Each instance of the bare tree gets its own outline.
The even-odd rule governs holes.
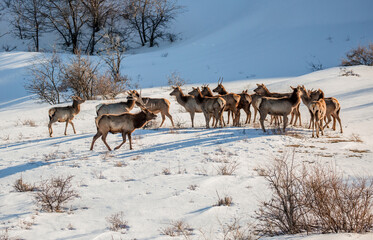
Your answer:
[[[112,0],[82,0],[82,2],[87,11],[88,15],[88,19],[87,23],[91,30],[91,35],[90,39],[88,43],[86,52],[89,52],[91,55],[94,54],[96,45],[102,38],[104,34],[98,35],[99,32],[103,30],[106,25],[107,21],[110,19],[111,15],[115,12],[116,2]]]
[[[14,34],[21,39],[32,39],[34,44],[34,49],[38,52],[40,48],[39,40],[42,33],[47,32],[45,10],[44,0],[12,0],[10,7],[10,11],[13,16],[13,20],[11,23],[15,29]]]
[[[125,8],[122,16],[127,20],[129,24],[137,33],[140,39],[141,45],[145,46],[148,42],[150,47],[157,45],[156,40],[165,36],[166,30],[171,22],[175,19],[175,16],[179,13],[182,8],[181,6],[177,5],[175,0],[126,0]]]
[[[88,20],[88,15],[86,9],[83,4],[81,0],[47,0],[46,5],[47,9],[46,14],[52,28],[53,29],[58,32],[63,39],[64,45],[68,48],[72,47],[72,52],[76,53],[80,48],[79,44],[81,40],[82,34],[83,29],[86,24]]]
[[[61,61],[57,53],[54,51],[50,57],[43,55],[35,59],[29,70],[32,77],[30,82],[26,83],[25,86],[26,91],[32,94],[36,94],[37,98],[50,104],[56,104],[61,103],[62,97],[62,93],[67,90],[62,84],[62,77],[60,73],[61,65]]]

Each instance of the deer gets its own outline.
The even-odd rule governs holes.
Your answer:
[[[69,123],[70,123],[73,129],[75,135],[76,131],[74,125],[72,121],[76,115],[80,112],[80,104],[84,103],[86,101],[77,96],[73,96],[72,98],[74,103],[70,106],[60,107],[54,107],[48,110],[49,118],[48,128],[50,137],[52,137],[53,132],[52,125],[54,123],[58,121],[59,122],[66,122],[65,130],[64,135],[67,135],[67,128]]]
[[[192,124],[192,128],[194,128],[194,119],[195,113],[201,113],[202,111],[201,105],[196,102],[195,96],[189,95],[184,95],[184,94],[180,87],[178,86],[174,87],[173,85],[173,90],[170,94],[171,96],[175,96],[178,103],[183,106],[190,115]]]
[[[216,97],[207,97],[203,96],[199,88],[200,87],[194,88],[193,86],[193,90],[187,94],[189,94],[195,96],[197,103],[201,105],[202,112],[204,113],[206,124],[206,128],[209,128],[209,123],[212,116],[216,119],[214,127],[217,127],[218,121],[220,121],[220,126],[223,127],[223,119],[222,114],[225,108],[226,102],[223,98],[218,96]]]
[[[232,118],[233,124],[235,126],[237,126],[239,122],[239,118],[237,118],[238,110],[239,112],[238,107],[240,100],[240,95],[233,93],[228,93],[222,84],[223,80],[223,78],[219,78],[218,82],[218,86],[214,89],[211,91],[218,93],[226,102],[226,106],[224,110],[224,111],[228,111],[228,122],[227,122],[229,125],[229,119],[230,121],[229,115],[230,117],[229,111],[233,112],[234,118]]]
[[[343,131],[341,121],[339,114],[341,109],[340,104],[336,98],[332,97],[324,98],[324,100],[326,105],[326,109],[325,118],[324,117],[325,124],[322,128],[329,127],[328,125],[332,120],[333,117],[333,126],[332,128],[335,132],[336,128],[336,118],[338,122],[340,127],[340,132],[343,133]],[[322,91],[320,90],[318,91],[312,91],[310,97],[313,100],[319,99]]]
[[[278,115],[283,117],[283,130],[285,133],[288,120],[288,116],[300,103],[300,99],[301,93],[299,85],[298,87],[294,88],[290,96],[286,96],[281,98],[266,97],[262,97],[257,101],[256,106],[259,111],[260,115],[260,121],[263,132],[266,132],[264,125],[264,121],[268,113],[269,114],[274,115]]]
[[[127,100],[126,102],[110,103],[103,103],[96,106],[96,110],[97,116],[100,116],[104,114],[118,114],[126,112],[130,112],[134,107],[137,100],[138,101],[143,104],[143,102],[141,96],[134,95],[132,91],[127,91],[128,95]]]
[[[314,137],[314,132],[316,127],[316,136],[319,137],[319,131],[321,131],[321,134],[324,135],[323,127],[322,122],[326,115],[326,104],[324,99],[324,95],[323,91],[319,89],[320,90],[314,91],[316,92],[311,92],[311,97],[313,93],[315,97],[316,96],[317,96],[317,100],[316,97],[311,102],[309,105],[309,109],[311,114],[312,114],[311,120],[313,121],[312,126],[312,137]]]
[[[238,107],[238,119],[240,119],[240,110],[243,109],[246,114],[246,117],[245,124],[250,123],[251,119],[251,114],[250,105],[251,107],[252,100],[251,96],[248,94],[248,90],[243,90],[242,93],[238,94],[239,96],[240,94],[240,101]]]
[[[170,119],[171,122],[173,127],[175,127],[174,124],[173,119],[169,111],[170,111],[170,101],[164,98],[153,98],[141,97],[142,101],[147,103],[144,106],[149,110],[155,114],[161,113],[162,121],[159,127],[162,127],[163,124],[166,116]],[[142,104],[139,98],[137,101],[136,99],[136,105],[140,107]],[[140,94],[135,90],[133,90],[133,94],[138,97],[140,97]]]
[[[158,116],[144,107],[140,105],[141,111],[138,113],[133,113],[111,114],[104,114],[96,117],[95,121],[97,129],[97,133],[93,137],[90,149],[92,152],[94,145],[95,141],[101,136],[101,138],[108,150],[111,151],[111,147],[107,144],[106,139],[109,132],[113,134],[121,133],[123,141],[116,147],[113,149],[115,150],[119,149],[126,141],[126,136],[128,136],[130,148],[130,150],[133,150],[132,143],[132,137],[131,135],[136,129],[141,128],[149,121],[154,119]]]
[[[201,94],[205,97],[216,97],[212,92],[210,88],[209,89],[208,84],[205,84],[201,86]],[[213,116],[213,121],[212,125],[216,125],[215,124],[216,119]],[[228,122],[229,120],[230,110],[229,112],[228,110]],[[226,126],[224,119],[224,116],[223,119],[223,125]],[[233,112],[232,114],[232,119],[233,117]]]
[[[254,90],[255,93],[262,96],[269,97],[279,98],[284,97],[288,97],[293,93],[282,93],[270,92],[267,87],[263,84],[257,84],[257,88],[255,89]],[[298,119],[299,119],[299,124],[301,127],[301,115],[299,110],[299,106],[295,106],[297,107],[293,109],[292,116],[290,122],[291,125],[292,123],[294,127],[295,126]],[[275,122],[276,120],[276,116],[275,117]],[[278,122],[280,120],[278,119],[277,119]],[[273,118],[271,121],[272,122]],[[293,122],[294,119],[294,124]]]

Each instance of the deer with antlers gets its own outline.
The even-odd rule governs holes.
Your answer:
[[[230,116],[229,112],[232,112],[234,118],[232,117],[233,124],[234,126],[238,126],[239,122],[239,118],[237,117],[238,113],[238,107],[240,100],[240,95],[233,93],[228,93],[222,84],[223,80],[223,78],[219,78],[218,82],[218,86],[214,89],[212,91],[217,93],[226,101],[226,105],[224,111],[228,111],[228,123],[229,125]]]
[[[76,131],[74,125],[72,121],[76,115],[80,112],[80,104],[84,103],[86,101],[77,96],[73,96],[72,98],[74,103],[70,106],[62,107],[55,107],[51,108],[48,112],[50,121],[49,120],[48,126],[49,134],[51,138],[53,133],[52,125],[53,123],[58,122],[66,122],[65,130],[64,135],[67,135],[67,129],[69,122],[72,127],[75,135]]]
[[[162,121],[159,127],[163,127],[161,126],[163,125],[166,115],[170,120],[174,128],[174,124],[173,119],[170,113],[170,101],[164,98],[155,98],[141,97],[142,101],[147,103],[144,106],[150,111],[156,114],[160,113],[162,118]],[[136,90],[133,90],[133,94],[138,97],[140,97],[141,93],[140,95]],[[137,100],[136,105],[140,107],[142,105],[141,101]]]
[[[203,96],[199,88],[194,88],[193,86],[193,90],[187,94],[194,95],[197,102],[201,107],[203,113],[204,113],[206,124],[206,128],[209,128],[209,123],[212,116],[216,119],[214,127],[218,127],[217,126],[218,121],[220,121],[220,126],[223,127],[223,119],[222,114],[225,108],[226,102],[223,98],[218,96],[214,97],[207,97]]]

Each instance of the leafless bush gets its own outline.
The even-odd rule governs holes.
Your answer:
[[[356,73],[352,70],[348,70],[345,68],[340,68],[340,74],[338,75],[343,76],[355,76],[359,77],[360,75]]]
[[[62,72],[63,76],[62,75],[64,85],[71,89],[74,95],[82,98],[83,99],[93,99],[95,92],[95,88],[97,84],[97,73],[99,65],[98,63],[94,64],[89,57],[83,57],[80,51],[76,51],[75,56],[71,59],[71,63],[66,65],[62,68]]]
[[[109,229],[113,231],[118,231],[123,229],[127,229],[129,228],[128,223],[125,219],[124,221],[124,214],[121,210],[121,212],[113,214],[105,219],[107,220],[107,221],[109,225]]]
[[[217,170],[218,172],[218,174],[223,175],[232,175],[236,170],[239,165],[240,164],[235,161],[231,162],[224,163],[220,166],[219,166]]]
[[[36,187],[40,190],[36,194],[35,199],[37,204],[41,206],[42,209],[51,212],[60,212],[62,205],[71,200],[79,196],[76,191],[72,189],[71,181],[74,176],[67,176],[66,178],[62,177],[53,177],[48,180],[42,181],[40,185]]]
[[[175,72],[172,72],[171,75],[167,76],[168,81],[168,85],[171,86],[178,86],[180,87],[186,84],[186,81],[181,77],[179,73]]]
[[[369,43],[368,47],[364,46],[359,46],[356,48],[351,50],[346,54],[346,58],[342,60],[341,66],[345,66],[364,65],[372,66],[373,64],[373,43]]]
[[[197,189],[198,185],[194,184],[190,185],[189,184],[188,189],[194,191]]]
[[[228,196],[224,196],[224,198],[220,198],[219,194],[218,193],[219,192],[216,192],[217,194],[218,200],[216,204],[213,206],[231,206],[233,204],[232,197]]]
[[[94,95],[97,96],[102,96],[107,99],[113,99],[119,94],[123,92],[127,89],[129,81],[131,81],[126,77],[128,76],[121,76],[119,81],[112,78],[109,74],[105,74],[103,75],[97,75],[97,80],[95,84],[94,91]]]
[[[184,236],[185,239],[189,239],[189,235],[190,237],[193,233],[193,228],[191,228],[188,224],[181,220],[178,221],[172,222],[171,222],[170,226],[166,228],[162,229],[161,228],[161,233],[172,237],[179,236]]]
[[[29,69],[30,74],[31,78],[24,86],[27,92],[31,93],[36,95],[38,99],[44,102],[51,104],[57,104],[62,102],[63,97],[63,93],[66,89],[62,82],[62,76],[60,71],[62,67],[61,59],[57,53],[54,50],[52,54],[49,58],[44,54],[34,59],[32,64]]]
[[[318,71],[323,69],[323,67],[322,63],[318,60],[318,61],[317,63],[313,62],[308,62],[309,67],[311,71]]]
[[[171,171],[170,168],[163,168],[162,173],[162,174],[167,175],[171,175]]]
[[[22,176],[18,179],[17,179],[13,186],[16,191],[21,192],[33,191],[36,190],[36,189],[35,185],[34,185],[27,183],[24,182]]]
[[[282,158],[274,160],[273,165],[265,167],[262,171],[262,174],[267,181],[270,188],[273,192],[272,198],[268,201],[264,201],[260,203],[260,208],[256,213],[256,217],[259,221],[257,228],[262,234],[274,235],[283,234],[294,234],[302,231],[304,224],[303,220],[304,212],[303,213],[304,206],[302,206],[303,200],[301,194],[301,183],[296,175],[295,169],[294,158],[292,158],[289,162],[287,153]]]
[[[21,124],[27,126],[36,127],[37,126],[35,122],[35,121],[28,119],[21,121]]]
[[[220,223],[222,231],[221,231],[223,236],[222,237],[223,240],[251,240],[258,239],[253,233],[251,226],[248,225],[244,226],[240,223],[239,219],[235,218],[234,218],[233,222],[229,224],[224,224]]]
[[[291,159],[288,159],[288,154],[284,154],[284,158],[276,159],[272,165],[265,168],[263,174],[273,192],[272,197],[269,201],[262,201],[259,209],[256,213],[256,219],[260,220],[256,228],[261,234],[269,235],[290,234],[315,231],[324,233],[329,232],[365,232],[373,229],[373,180],[364,178],[350,179],[345,179],[332,168],[323,167],[317,164],[311,168],[309,165],[298,165],[294,164],[294,153]]]
[[[315,220],[314,225],[317,225],[317,229],[324,233],[329,232],[354,232],[361,233],[369,231],[373,229],[373,180],[365,178],[348,179],[344,179],[342,175],[330,168],[323,168],[319,166],[315,166],[312,170],[312,174],[308,173],[303,183],[305,187],[307,195],[306,207]]]

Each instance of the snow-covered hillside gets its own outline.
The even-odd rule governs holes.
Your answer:
[[[0,39],[0,45],[16,43],[18,52],[0,52],[0,239],[7,228],[10,238],[32,239],[171,239],[162,233],[174,221],[182,220],[194,229],[190,239],[223,239],[222,228],[237,219],[244,225],[253,221],[252,217],[260,201],[270,197],[271,193],[264,179],[256,170],[268,164],[276,157],[295,151],[295,161],[311,165],[316,162],[334,167],[346,177],[372,176],[373,155],[373,67],[358,66],[341,69],[338,64],[347,51],[360,44],[365,45],[373,40],[373,14],[373,1],[369,0],[306,0],[237,0],[231,1],[179,1],[188,10],[177,17],[173,26],[174,32],[181,33],[181,40],[172,44],[162,43],[159,47],[130,50],[124,61],[123,72],[139,82],[143,96],[168,98],[171,103],[171,113],[178,128],[172,129],[168,118],[163,127],[137,130],[133,134],[133,151],[126,142],[119,150],[108,152],[101,139],[97,140],[93,151],[88,150],[97,128],[94,121],[96,105],[103,102],[99,100],[85,101],[74,121],[77,134],[69,127],[67,136],[63,135],[65,123],[53,124],[54,138],[48,136],[48,104],[38,103],[22,87],[29,77],[28,69],[34,57],[42,53],[28,53],[26,45],[8,35]],[[224,77],[224,85],[228,91],[238,93],[247,88],[251,94],[257,83],[265,83],[271,91],[288,92],[291,86],[304,85],[308,89],[322,89],[326,95],[336,97],[340,103],[343,134],[326,128],[324,137],[312,138],[308,129],[309,113],[303,103],[301,107],[303,127],[288,127],[287,135],[274,131],[264,134],[258,123],[226,128],[206,129],[203,114],[196,114],[195,128],[191,128],[190,116],[169,94],[172,90],[167,86],[167,77],[173,72],[177,72],[190,83],[182,88],[186,94],[192,87],[208,83],[214,88],[218,77]],[[37,184],[52,177],[73,175],[72,185],[80,196],[67,204],[61,213],[43,212],[34,202],[34,193],[14,191],[15,180],[22,178],[25,183]],[[272,239],[325,239],[329,240],[372,239],[373,233],[365,234],[344,234],[281,236]],[[121,212],[129,227],[118,232],[109,231],[108,217]],[[219,197],[232,196],[233,206],[215,206]],[[237,168],[232,175],[221,175],[218,170],[228,164]],[[122,136],[109,134],[108,139],[109,146],[117,146]],[[311,72],[308,65],[321,63],[326,70]],[[341,76],[350,70],[360,76]],[[0,22],[2,31],[8,27],[8,23]],[[71,56],[64,54],[62,60],[67,61]],[[54,44],[49,38],[43,42]],[[159,115],[155,127],[161,122]],[[242,120],[247,117],[242,113]]]
[[[271,162],[274,157],[295,150],[296,161],[312,164],[316,162],[333,165],[346,176],[371,176],[373,140],[372,122],[373,110],[371,97],[373,86],[373,71],[371,67],[360,66],[348,68],[361,77],[343,77],[338,67],[293,78],[246,80],[227,83],[226,88],[235,92],[247,89],[252,90],[258,81],[267,84],[269,89],[288,92],[290,85],[304,84],[308,88],[321,88],[330,96],[336,96],[342,105],[341,116],[344,130],[343,134],[327,129],[324,136],[313,140],[309,129],[289,127],[288,134],[263,134],[257,123],[236,127],[205,129],[202,114],[196,114],[196,128],[192,130],[189,116],[170,94],[171,90],[166,87],[143,89],[143,95],[170,99],[172,116],[181,129],[170,129],[171,123],[167,118],[164,128],[140,130],[134,132],[134,150],[129,150],[128,142],[120,150],[108,152],[101,140],[97,141],[93,152],[88,149],[96,130],[94,122],[95,106],[101,101],[89,101],[84,103],[74,122],[78,132],[75,136],[69,127],[67,136],[63,136],[64,124],[54,124],[54,138],[48,137],[47,122],[47,110],[51,106],[28,100],[2,107],[0,113],[0,195],[1,229],[9,228],[9,235],[29,239],[170,239],[161,232],[174,221],[182,220],[194,229],[191,239],[203,239],[202,233],[209,239],[222,239],[222,225],[229,224],[236,218],[243,224],[250,222],[259,201],[269,197],[270,193],[263,178],[254,170]],[[73,186],[81,197],[69,203],[64,213],[48,213],[40,211],[33,201],[33,194],[15,192],[13,185],[21,176],[26,183],[37,183],[50,177],[74,175]],[[109,231],[107,217],[123,211],[124,220],[128,221],[129,228],[121,233]],[[340,234],[327,236],[327,239],[371,239],[373,234],[360,235]],[[219,168],[228,163],[237,164],[237,168],[232,175],[219,175]],[[217,192],[220,197],[229,196],[234,200],[231,207],[213,206],[218,200]],[[120,135],[108,135],[109,146],[116,146],[122,140]],[[301,109],[304,127],[310,118],[303,104]],[[316,235],[304,239],[322,239]],[[192,86],[185,86],[184,91],[190,90]],[[298,236],[291,239],[301,239],[306,236]]]
[[[213,83],[221,76],[227,81],[254,78],[281,77],[296,76],[310,72],[310,63],[321,64],[325,68],[338,66],[346,52],[359,45],[365,45],[372,41],[373,35],[371,28],[373,24],[373,16],[370,11],[373,7],[373,2],[369,0],[330,0],[326,1],[318,0],[311,1],[307,0],[258,0],[254,1],[242,0],[228,1],[206,0],[202,1],[180,1],[181,5],[185,6],[186,11],[178,16],[172,28],[175,33],[180,33],[181,40],[172,44],[162,43],[160,47],[139,49],[128,55],[122,68],[124,74],[128,74],[134,82],[138,80],[141,88],[167,85],[167,76],[176,71],[190,83]],[[9,64],[22,57],[21,61],[30,62],[30,53],[15,52],[0,54],[0,102],[26,95],[21,83],[13,81],[29,77],[24,65]],[[7,44],[17,44],[17,50],[27,50],[20,42],[10,35],[0,38],[0,46]],[[3,89],[10,82],[16,88],[12,91]],[[47,38],[43,44],[53,46],[55,42]],[[9,23],[2,21],[1,29],[9,28]]]

